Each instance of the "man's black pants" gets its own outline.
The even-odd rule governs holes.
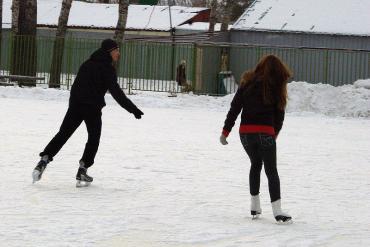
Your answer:
[[[243,146],[247,153],[250,159],[251,163],[251,167],[249,177],[250,190],[250,194],[254,196],[259,194],[260,186],[260,176],[263,163],[264,167],[268,180],[268,184],[271,203],[279,199],[280,199],[280,182],[278,173],[277,169],[276,154],[276,145],[275,138],[270,135],[259,133],[254,133],[250,134],[240,134],[240,138]]]
[[[94,161],[98,148],[100,140],[102,123],[101,118],[101,110],[102,109],[88,106],[70,106],[67,111],[59,131],[45,148],[43,152],[40,153],[40,156],[49,155],[49,160],[53,160],[53,158],[60,150],[74,132],[80,125],[84,121],[86,125],[88,134],[88,140],[85,146],[85,150],[81,159],[85,164],[86,169],[87,168],[93,165]]]

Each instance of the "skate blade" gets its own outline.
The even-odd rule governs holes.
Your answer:
[[[252,210],[251,209],[252,220],[256,220],[260,217],[261,213],[260,211]]]
[[[275,224],[282,225],[289,225],[293,223],[293,221],[294,220],[290,219],[286,221],[279,220],[281,221],[277,221],[277,223]]]
[[[252,215],[252,220],[258,220],[260,218],[260,214],[255,214],[257,215]]]
[[[36,170],[34,170],[32,174],[33,182],[34,183],[40,180],[40,171]]]
[[[90,186],[91,182],[89,182],[77,180],[76,185],[77,188],[86,187]]]

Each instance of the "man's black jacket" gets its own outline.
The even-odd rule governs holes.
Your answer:
[[[71,89],[70,98],[69,102],[71,107],[76,106],[88,106],[102,109],[106,104],[104,98],[105,95],[108,90],[116,101],[126,110],[131,113],[135,113],[138,109],[126,96],[117,83],[117,76],[115,68],[112,65],[112,59],[109,53],[101,49],[99,49],[91,55],[91,57],[80,66],[79,70]]]

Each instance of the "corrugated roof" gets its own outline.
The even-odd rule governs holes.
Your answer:
[[[284,31],[302,32],[325,33],[334,34],[353,35],[370,36],[370,0],[256,0],[237,21],[232,28],[236,30],[261,30]]]

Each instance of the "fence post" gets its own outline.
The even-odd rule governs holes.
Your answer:
[[[325,79],[325,83],[328,83],[328,75],[329,63],[328,65],[329,61],[329,51],[330,50],[326,49],[325,56],[325,61],[324,59],[325,65],[325,71],[324,69],[325,73],[324,77]]]
[[[193,58],[192,65],[193,63],[192,76],[192,83],[191,87],[195,92],[196,80],[196,71],[198,59],[197,58],[197,43],[193,43],[192,45],[193,53]]]
[[[197,44],[195,49],[196,51],[196,58],[195,81],[195,90],[200,92],[202,93],[203,84],[202,79],[202,75],[203,57],[203,48],[200,46],[202,45]]]

